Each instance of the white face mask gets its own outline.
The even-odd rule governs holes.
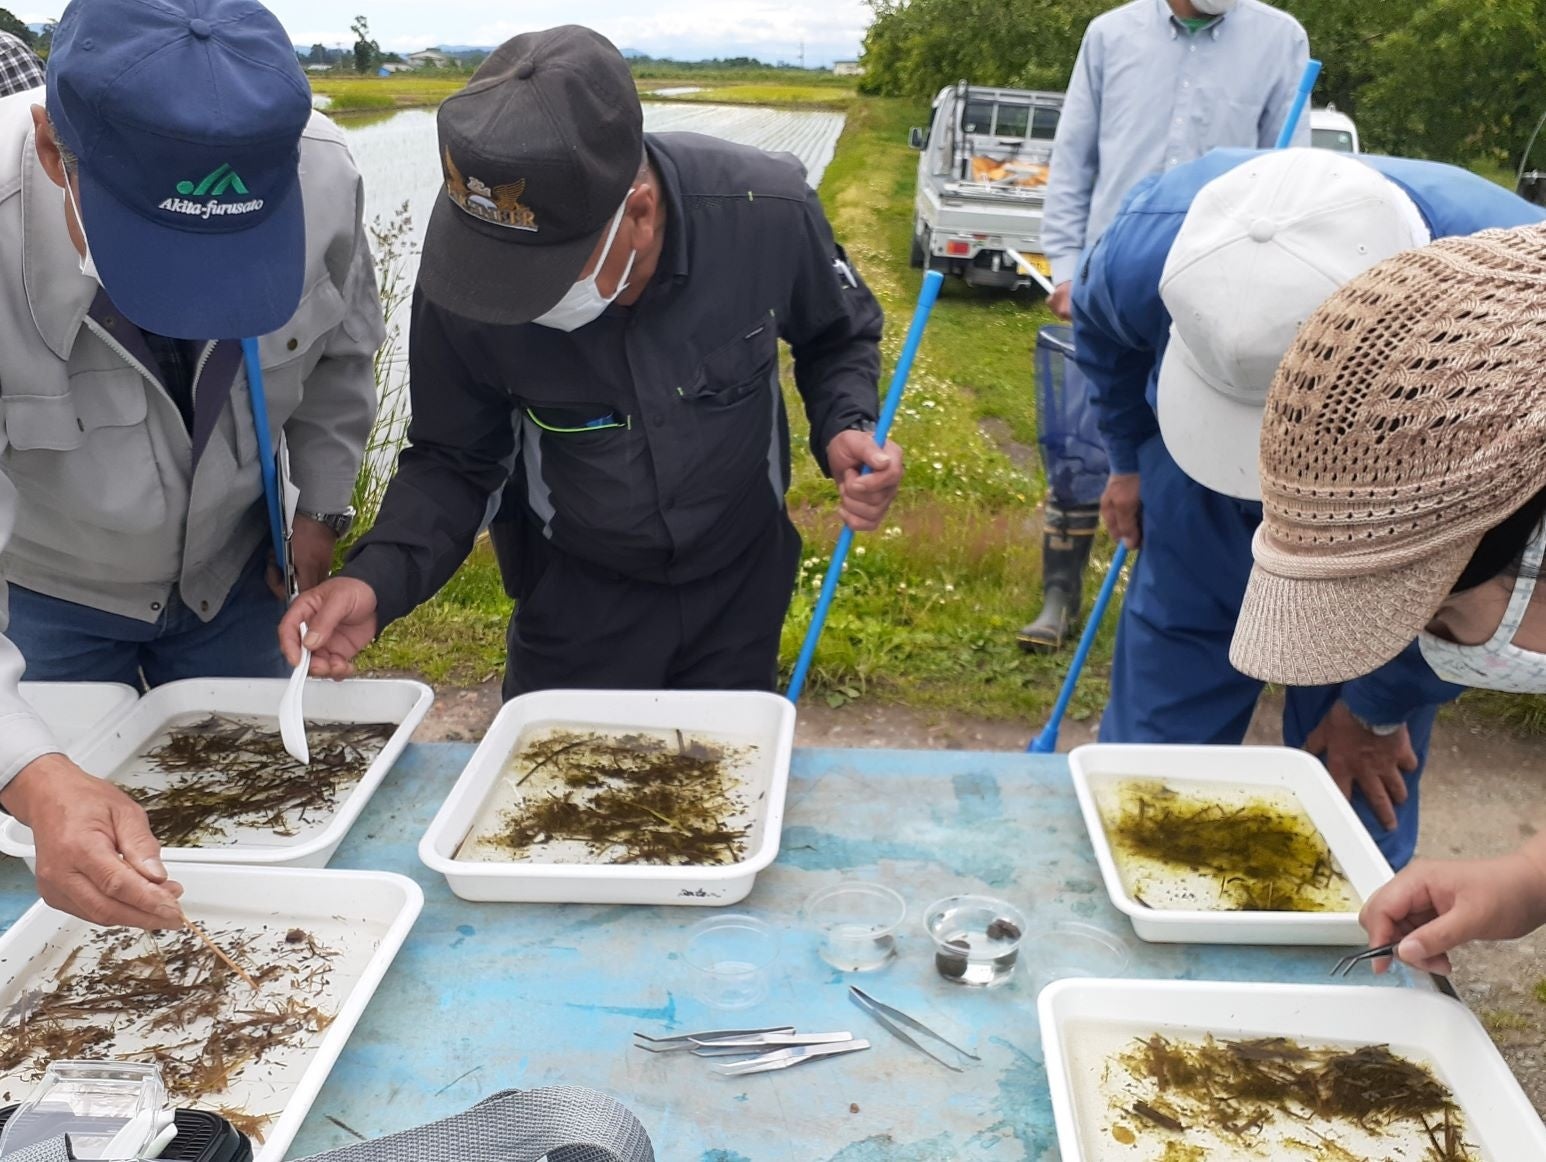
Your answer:
[[[1201,13],[1212,16],[1227,14],[1236,6],[1238,0],[1192,0],[1193,6]]]
[[[1440,638],[1425,631],[1418,637],[1422,655],[1437,676],[1444,680],[1471,687],[1518,693],[1546,693],[1546,655],[1521,648],[1513,640],[1523,620],[1536,586],[1535,576],[1546,553],[1546,520],[1537,527],[1524,553],[1520,577],[1516,579],[1508,605],[1498,628],[1487,642],[1476,645],[1463,645]]]
[[[66,204],[73,213],[85,247],[85,253],[79,258],[79,267],[80,273],[92,279],[101,285],[101,279],[91,255],[89,243],[86,237],[83,217],[76,202],[68,175],[65,176],[64,193]]]
[[[571,332],[593,321],[628,287],[627,279],[637,257],[637,253],[631,253],[613,294],[605,297],[598,289],[597,280],[606,263],[612,245],[618,233],[627,205],[627,199],[635,191],[631,188],[612,221],[601,256],[592,274],[573,285],[553,308],[531,322],[538,325],[567,332]]]

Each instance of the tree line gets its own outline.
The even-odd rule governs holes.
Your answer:
[[[1514,169],[1546,105],[1546,0],[1274,0],[1307,28],[1312,56],[1324,62],[1315,104],[1332,103],[1357,121],[1367,150]],[[864,92],[923,100],[955,81],[1055,90],[1065,88],[1088,20],[1118,5],[1114,0],[866,0],[874,15],[864,42]],[[1531,160],[1546,169],[1546,151]]]

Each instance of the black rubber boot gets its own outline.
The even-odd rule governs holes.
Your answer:
[[[1098,506],[1059,509],[1049,501],[1046,508],[1043,544],[1043,607],[1036,620],[1017,631],[1017,643],[1026,652],[1053,652],[1059,649],[1081,613],[1084,576],[1100,519]]]

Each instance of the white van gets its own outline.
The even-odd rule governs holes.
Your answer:
[[[1334,105],[1323,108],[1311,108],[1311,143],[1314,147],[1353,153],[1361,152],[1357,127],[1351,118],[1336,110]]]

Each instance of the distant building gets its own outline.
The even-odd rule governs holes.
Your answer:
[[[832,67],[833,74],[837,76],[862,76],[864,72],[863,66],[857,61],[835,61]]]
[[[452,57],[445,53],[434,49],[407,54],[404,59],[413,68],[451,68],[455,63]]]
[[[333,70],[333,65],[318,63],[316,64],[309,64],[305,66],[307,73],[313,73],[329,72]]]
[[[391,62],[380,65],[378,71],[378,76],[388,76],[397,73],[409,71],[413,70],[417,66],[406,63]]]

